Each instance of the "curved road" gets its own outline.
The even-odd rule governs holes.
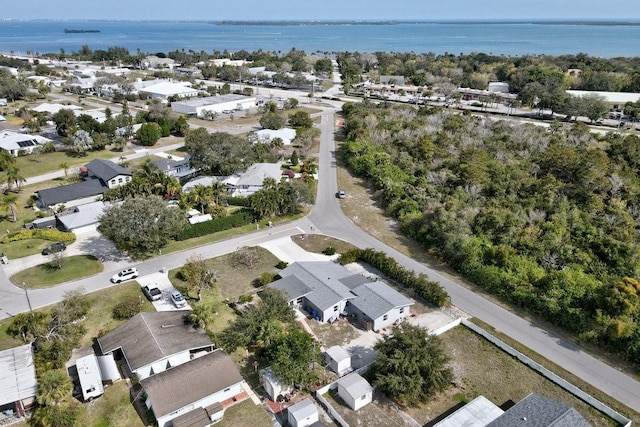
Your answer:
[[[386,252],[407,268],[427,275],[441,284],[451,296],[452,303],[472,316],[476,317],[519,342],[635,410],[640,410],[640,383],[588,354],[571,344],[550,334],[542,328],[523,319],[486,299],[438,272],[385,245],[356,227],[340,210],[335,194],[337,188],[335,143],[333,138],[334,126],[334,110],[328,109],[322,112],[318,191],[316,205],[309,216],[295,222],[262,230],[246,235],[194,249],[155,258],[137,265],[142,274],[154,273],[164,267],[169,269],[181,266],[191,254],[197,253],[206,258],[217,256],[230,252],[241,246],[253,245],[279,237],[314,231],[346,240],[359,247],[370,247]],[[89,292],[112,286],[107,279],[115,272],[111,271],[51,288],[28,291],[33,308],[44,306],[60,300],[66,290],[82,288]],[[24,291],[10,283],[4,272],[0,269],[0,319],[29,309]]]

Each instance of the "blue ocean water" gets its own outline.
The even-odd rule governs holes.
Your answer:
[[[428,52],[457,54],[475,52],[510,55],[535,54],[573,54],[581,52],[600,57],[640,56],[640,25],[626,25],[622,23],[500,23],[455,23],[403,22],[383,24],[348,23],[280,24],[225,24],[200,22],[118,21],[1,21],[0,26],[0,51],[24,54],[28,51],[41,53],[58,53],[62,47],[68,54],[86,44],[93,50],[117,46],[126,47],[131,52],[166,52],[179,49],[211,52],[215,50],[237,51],[243,49],[287,52],[294,47],[307,53],[349,51],[372,52],[379,51],[424,53]],[[64,34],[64,29],[81,30],[99,30],[99,33]]]

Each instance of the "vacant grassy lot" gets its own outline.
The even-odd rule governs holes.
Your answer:
[[[211,259],[211,264],[214,270],[218,273],[217,278],[216,287],[222,299],[232,301],[241,295],[255,292],[256,288],[254,282],[264,272],[277,272],[275,266],[279,260],[270,252],[263,248],[259,247],[254,247],[256,259],[252,269],[240,264],[235,265],[233,261],[233,254],[228,254],[215,258]],[[174,269],[169,272],[169,277],[173,284],[180,289],[184,289],[186,284],[178,276],[179,269]]]
[[[102,272],[104,267],[101,262],[91,255],[77,255],[63,258],[63,265],[62,269],[51,266],[48,262],[24,270],[12,276],[11,280],[15,283],[20,285],[25,284],[28,289],[41,288],[50,286],[85,277]]]
[[[499,406],[510,400],[517,402],[533,392],[566,404],[573,407],[594,426],[616,426],[615,422],[591,408],[584,402],[576,398],[464,327],[459,326],[441,335],[446,349],[452,360],[451,365],[454,371],[455,386],[426,405],[416,408],[407,408],[406,412],[421,424],[431,421],[459,403],[470,401],[481,394]]]
[[[86,411],[83,416],[75,425],[79,426],[96,427],[142,427],[144,424],[130,401],[129,387],[125,381],[120,381],[110,386],[106,387],[104,395],[92,402],[85,405]]]
[[[347,250],[355,248],[351,243],[328,236],[317,234],[303,234],[299,235],[291,236],[292,241],[305,250],[314,253],[322,253],[329,246],[336,248],[336,253],[341,253]]]
[[[246,400],[227,409],[225,411],[223,420],[215,425],[221,427],[237,427],[241,426],[260,427],[269,427],[274,426],[270,416],[261,405],[256,405],[249,399]]]

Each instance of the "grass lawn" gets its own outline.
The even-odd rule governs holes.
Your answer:
[[[12,337],[7,334],[7,328],[11,322],[11,318],[7,318],[0,321],[0,351],[19,346],[26,344],[22,340]]]
[[[79,426],[96,427],[143,427],[144,424],[131,402],[130,399],[129,387],[125,381],[120,381],[110,386],[106,387],[104,395],[90,403],[85,405],[86,411],[81,419],[78,420],[75,425]]]
[[[327,247],[331,246],[336,249],[336,253],[341,253],[357,247],[347,242],[328,236],[317,234],[302,234],[298,235],[292,236],[292,241],[305,250],[309,252],[321,254]]]
[[[40,253],[46,247],[52,243],[51,241],[42,239],[28,239],[0,244],[0,252],[4,253],[10,260]]]
[[[256,247],[258,258],[252,270],[242,265],[237,266],[231,265],[232,254],[228,254],[215,258],[211,260],[212,266],[218,273],[216,287],[222,300],[227,300],[232,301],[241,295],[255,292],[254,280],[259,278],[263,272],[277,272],[275,266],[279,261],[275,256],[265,249],[260,247]],[[177,275],[180,269],[174,269],[169,272],[169,277],[172,282],[178,289],[185,289],[185,282],[178,278]]]
[[[230,407],[225,411],[223,420],[216,424],[217,427],[235,427],[240,426],[263,427],[273,427],[273,422],[270,416],[261,405],[255,405],[250,398],[240,403]]]
[[[91,345],[93,338],[100,336],[118,326],[124,322],[124,320],[117,320],[112,317],[112,312],[114,307],[121,302],[131,297],[139,299],[141,305],[140,312],[151,312],[155,311],[154,305],[145,298],[137,281],[131,281],[87,294],[90,302],[90,309],[83,324],[87,330],[79,346]]]
[[[17,284],[25,283],[27,288],[32,289],[46,287],[93,275],[102,272],[104,265],[94,257],[89,255],[73,256],[65,257],[63,261],[63,268],[59,269],[51,266],[47,262],[24,270],[11,277],[12,281]]]
[[[70,167],[68,173],[72,174],[73,170],[95,159],[109,159],[132,153],[130,149],[122,152],[109,150],[93,151],[88,151],[84,156],[77,153],[62,151],[55,152],[38,155],[32,155],[22,156],[17,158],[17,166],[24,177],[27,178],[50,172],[61,170],[60,164],[67,163]]]
[[[440,336],[450,357],[455,379],[455,386],[428,403],[416,408],[405,408],[406,412],[420,424],[428,423],[461,402],[468,402],[482,394],[499,407],[510,400],[517,402],[533,392],[574,407],[584,418],[594,426],[613,426],[617,425],[614,421],[592,409],[585,403],[562,389],[482,338],[462,326],[459,326]]]
[[[360,333],[345,319],[341,319],[337,322],[332,324],[324,323],[319,322],[313,319],[304,319],[304,320],[323,345],[328,348],[337,345],[343,346],[347,344],[352,340],[360,336]]]

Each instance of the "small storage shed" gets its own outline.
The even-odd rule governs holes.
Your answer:
[[[102,378],[97,359],[95,355],[91,354],[77,359],[76,364],[78,375],[83,397],[83,401],[89,401],[104,394],[104,390],[102,382]]]
[[[355,372],[342,378],[338,382],[338,394],[350,408],[356,411],[372,401],[373,389],[369,383],[361,376]]]
[[[327,364],[329,368],[339,376],[343,376],[352,370],[351,365],[351,355],[344,349],[340,346],[336,345],[326,350],[324,354],[324,360]]]
[[[271,367],[266,368],[261,370],[259,374],[261,383],[263,386],[267,394],[272,401],[276,401],[279,395],[283,395],[289,393],[293,390],[293,387],[290,385],[283,384],[277,376]]]
[[[310,426],[319,421],[319,414],[317,409],[309,397],[308,398],[288,408],[288,422],[291,427],[303,427]]]

